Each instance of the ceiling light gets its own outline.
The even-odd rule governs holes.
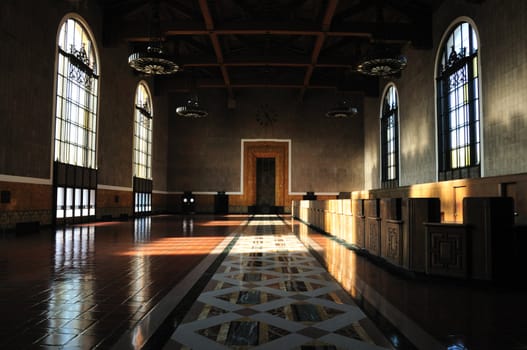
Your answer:
[[[358,110],[357,108],[352,106],[350,101],[343,99],[345,100],[342,100],[333,107],[327,111],[326,116],[326,117],[331,118],[348,118],[354,116],[358,114]]]
[[[394,75],[399,73],[406,68],[407,60],[404,56],[396,54],[394,49],[384,45],[376,44],[372,47],[371,47],[363,62],[358,65],[357,70],[359,72],[368,75],[377,76],[381,76],[381,77]]]
[[[407,62],[406,58],[403,56],[398,57],[388,57],[374,58],[366,60],[360,64],[357,68],[359,72],[367,75],[380,76],[387,76],[396,74],[403,70],[406,66]]]
[[[150,42],[146,50],[132,53],[128,59],[129,66],[139,72],[149,75],[165,75],[174,73],[180,70],[179,65],[174,62],[168,55],[164,54],[162,47],[162,34],[160,24],[159,5],[159,0],[154,0],[152,3],[152,10],[151,17],[149,21],[149,26]]]
[[[165,75],[174,73],[180,70],[180,67],[166,55],[165,55],[160,47],[148,46],[146,53],[145,51],[133,53],[128,57],[128,65],[137,71],[150,75]]]
[[[179,116],[191,118],[200,118],[208,116],[208,111],[201,107],[197,96],[191,96],[187,101],[185,105],[176,108],[176,112]]]

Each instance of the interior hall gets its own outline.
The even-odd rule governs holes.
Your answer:
[[[213,349],[512,350],[527,349],[527,294],[523,248],[527,239],[527,0],[54,0],[28,1],[0,0],[0,169],[0,349]]]

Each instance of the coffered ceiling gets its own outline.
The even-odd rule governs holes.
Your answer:
[[[104,45],[111,46],[127,41],[131,52],[145,49],[154,36],[162,37],[164,51],[172,57],[184,69],[170,76],[156,77],[165,89],[182,90],[189,88],[189,80],[199,88],[224,88],[230,97],[234,97],[237,89],[252,87],[286,88],[297,88],[301,97],[309,89],[333,89],[363,92],[367,95],[376,95],[378,91],[378,78],[357,73],[356,67],[366,56],[374,43],[383,45],[398,53],[406,44],[419,49],[430,49],[432,45],[432,15],[443,0],[230,0],[99,0],[104,12]]]

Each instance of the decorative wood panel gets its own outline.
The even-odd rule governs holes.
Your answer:
[[[354,221],[355,225],[354,227],[353,236],[354,238],[352,243],[353,243],[360,248],[365,248],[365,217],[363,216],[354,216]]]
[[[380,221],[381,219],[377,217],[367,217],[366,220],[365,249],[366,248],[370,254],[381,256],[381,246]]]
[[[403,245],[404,239],[403,241],[402,221],[396,220],[383,220],[382,231],[382,240],[381,249],[382,257],[391,263],[402,267],[403,261],[402,257]]]
[[[468,230],[466,225],[458,224],[438,224],[426,223],[426,257],[427,259],[426,272],[430,274],[441,275],[452,277],[468,277],[468,253],[467,244]]]
[[[404,266],[413,271],[424,272],[426,263],[425,254],[426,247],[425,238],[425,222],[433,223],[439,223],[441,218],[439,198],[408,198],[403,201],[403,219],[406,224],[404,228],[405,234],[408,238],[403,248]]]
[[[364,236],[365,228],[364,205],[362,199],[355,199],[351,201],[352,219],[352,224],[351,243],[355,244],[358,248],[365,248],[365,241]]]

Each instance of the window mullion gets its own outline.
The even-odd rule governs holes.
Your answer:
[[[470,146],[470,165],[477,165],[477,156],[476,152],[477,146],[477,127],[475,111],[474,104],[479,102],[475,99],[474,92],[474,86],[475,82],[473,76],[474,69],[472,59],[467,63],[468,83],[468,96],[469,106],[468,110],[469,114],[469,128],[470,138],[469,142]]]

